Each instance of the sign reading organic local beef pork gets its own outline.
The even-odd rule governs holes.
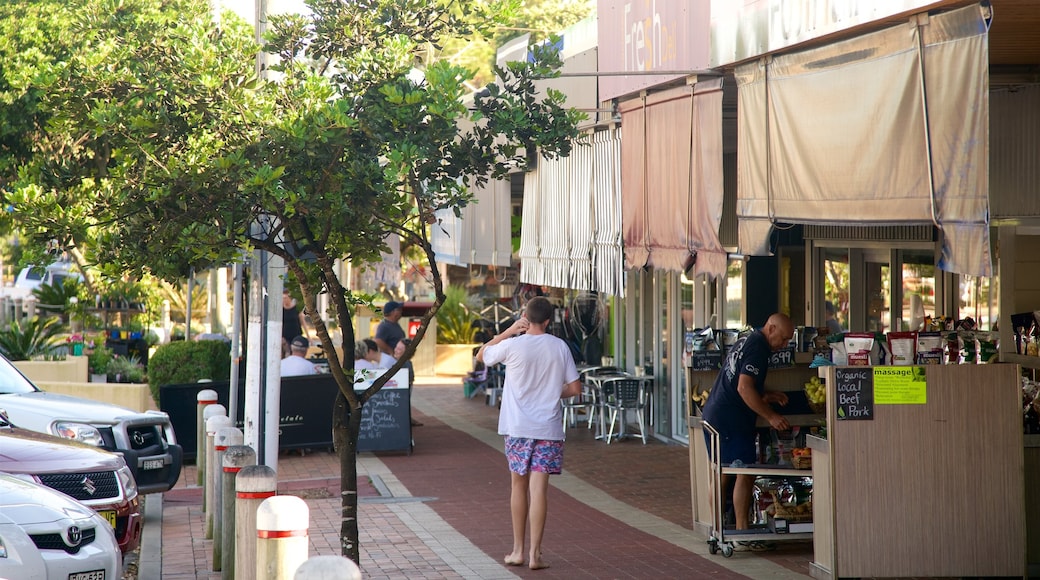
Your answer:
[[[873,420],[874,414],[874,400],[873,385],[874,379],[873,368],[869,367],[835,368],[835,401],[837,405],[836,415],[838,420]]]

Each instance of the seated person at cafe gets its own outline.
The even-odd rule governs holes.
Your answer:
[[[372,356],[369,347],[364,340],[357,340],[355,343],[354,355],[355,361],[354,366],[355,370],[370,369],[374,369],[378,367],[372,362]]]
[[[316,366],[306,358],[309,346],[309,341],[300,334],[290,341],[290,355],[282,360],[280,365],[282,377],[293,376],[310,375],[317,374]]]
[[[397,362],[395,357],[380,350],[375,340],[371,339],[364,339],[365,342],[369,349],[369,360],[375,364],[375,368],[389,369]]]

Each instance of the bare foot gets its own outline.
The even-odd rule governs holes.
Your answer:
[[[543,561],[540,556],[532,556],[529,565],[529,569],[533,570],[537,570],[549,568],[549,564]]]
[[[523,557],[511,553],[504,557],[504,563],[509,566],[522,566],[524,563]]]

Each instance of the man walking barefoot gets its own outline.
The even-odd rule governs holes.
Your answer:
[[[553,315],[553,304],[545,297],[535,297],[527,303],[524,316],[481,347],[476,358],[488,366],[504,363],[506,370],[499,421],[499,434],[505,436],[505,450],[511,475],[510,501],[513,533],[513,549],[503,560],[507,565],[519,566],[524,564],[526,525],[530,518],[531,540],[528,564],[531,570],[548,568],[541,556],[541,545],[547,513],[548,475],[560,473],[562,468],[564,432],[560,399],[580,395],[581,385],[569,348],[563,340],[546,332]]]

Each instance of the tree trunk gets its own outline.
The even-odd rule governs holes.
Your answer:
[[[340,464],[341,474],[341,521],[340,536],[342,556],[349,558],[360,566],[359,532],[358,523],[357,449],[360,429],[361,417],[360,409],[356,412],[351,412],[350,404],[341,392],[336,397],[333,420],[333,437]]]

